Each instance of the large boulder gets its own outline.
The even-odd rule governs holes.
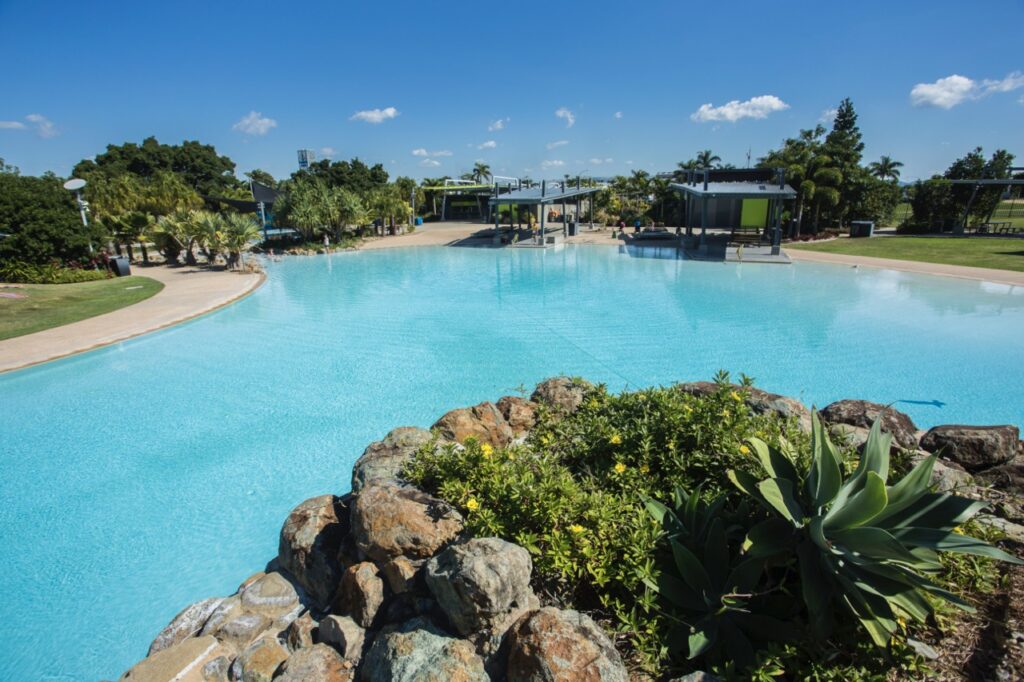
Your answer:
[[[461,515],[448,504],[420,490],[387,484],[370,484],[358,495],[352,509],[353,535],[360,550],[375,561],[384,562],[399,555],[415,559],[424,559],[431,556],[457,537],[464,527]]]
[[[537,419],[536,410],[537,404],[524,398],[513,396],[504,396],[498,400],[497,407],[509,425],[515,437],[519,437],[530,431],[535,426]]]
[[[577,411],[588,393],[593,389],[593,385],[582,379],[563,376],[559,376],[544,380],[537,385],[531,396],[531,401],[544,404],[559,414],[568,415]]]
[[[951,492],[962,491],[973,483],[973,477],[959,465],[952,461],[936,458],[932,471],[931,482],[939,492]],[[930,454],[922,450],[913,454],[910,459],[912,467],[917,465]]]
[[[419,449],[431,440],[432,436],[430,432],[424,429],[415,427],[399,427],[388,433],[383,440],[371,443],[354,465],[351,484],[353,493],[357,493],[370,482],[384,482],[399,481],[402,469],[414,456]]]
[[[220,598],[210,598],[192,604],[179,613],[175,617],[156,637],[150,645],[147,655],[152,655],[157,652],[179,643],[185,639],[193,636],[200,632],[210,616],[224,600]]]
[[[315,641],[319,631],[319,624],[310,612],[306,611],[292,622],[285,632],[285,639],[290,650],[294,652],[300,649],[312,646]]]
[[[241,603],[243,608],[250,612],[264,615],[271,619],[275,619],[301,607],[301,597],[295,586],[281,573],[276,571],[266,574],[250,584],[241,593]]]
[[[811,413],[805,405],[796,399],[778,394],[768,392],[757,388],[731,384],[731,388],[736,391],[746,405],[753,413],[761,415],[775,415],[785,420],[795,419],[799,428],[807,433],[811,431]],[[720,389],[720,385],[714,382],[706,381],[679,383],[676,388],[685,393],[699,397],[704,397],[714,394]]]
[[[301,615],[305,608],[295,587],[284,575],[278,572],[270,572],[245,582],[238,593],[222,601],[210,615],[201,631],[201,635],[213,635],[240,652],[266,631],[275,634],[286,633],[291,624]]]
[[[441,438],[452,442],[463,443],[471,437],[481,444],[487,443],[495,447],[505,447],[515,438],[512,429],[496,405],[490,402],[484,402],[471,407],[452,410],[441,417],[433,426]]]
[[[931,428],[921,440],[921,448],[958,463],[971,472],[977,472],[1009,462],[1018,454],[1019,428],[1010,425],[988,426],[943,425]]]
[[[278,560],[281,567],[292,575],[318,605],[326,606],[336,592],[344,567],[339,558],[343,544],[349,533],[349,511],[347,507],[348,500],[331,495],[323,495],[304,501],[290,513],[280,532]]]
[[[976,475],[979,481],[995,488],[1024,498],[1024,454],[1009,462],[986,470]]]
[[[363,562],[350,567],[343,576],[338,596],[335,601],[335,611],[348,614],[362,627],[372,627],[384,600],[384,583],[375,564],[371,562]],[[321,633],[323,630],[323,623],[321,623]]]
[[[508,682],[628,682],[629,676],[612,642],[588,616],[579,612],[548,607],[535,611],[521,619],[509,632]]]
[[[331,647],[326,644],[317,644],[293,653],[284,663],[275,682],[352,682],[355,678],[353,667],[351,663],[346,661]]]
[[[254,642],[242,652],[234,662],[231,668],[232,678],[241,682],[271,682],[278,670],[289,656],[289,652],[277,639],[270,637],[262,637]]]
[[[120,681],[159,682],[203,682],[202,669],[210,662],[221,657],[233,657],[235,653],[210,636],[188,638],[177,644],[168,647],[142,660],[122,675]]]
[[[344,659],[357,663],[361,658],[366,638],[366,630],[350,617],[346,616],[330,615],[324,618],[320,625],[319,632],[320,642],[333,646]]]
[[[472,645],[464,640],[452,638],[425,619],[416,618],[400,626],[387,628],[377,637],[367,653],[360,668],[360,679],[364,682],[376,682],[386,680],[390,682],[489,682],[482,659],[476,654]]]
[[[451,546],[430,560],[426,566],[426,583],[456,631],[463,636],[471,636],[485,654],[496,652],[502,636],[511,624],[527,611],[538,608],[539,603],[530,586],[532,563],[528,552],[524,548],[497,538],[479,538],[460,544]]]
[[[394,594],[399,595],[415,591],[421,587],[422,577],[422,562],[414,562],[403,556],[399,556],[392,559],[381,566],[380,571],[390,589]]]
[[[822,418],[830,424],[842,424],[869,429],[877,419],[882,418],[882,430],[892,435],[895,443],[905,449],[916,449],[918,444],[916,433],[917,429],[910,417],[886,405],[860,400],[841,400],[830,404],[821,411]]]

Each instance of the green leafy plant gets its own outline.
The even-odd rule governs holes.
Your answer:
[[[748,441],[769,477],[761,480],[739,469],[728,472],[734,485],[770,512],[773,517],[751,528],[744,543],[747,555],[764,557],[795,551],[799,567],[801,590],[813,633],[824,638],[831,628],[834,605],[856,617],[878,647],[887,645],[904,617],[923,622],[934,612],[928,596],[944,599],[968,611],[971,607],[965,600],[926,577],[942,570],[939,552],[964,553],[1017,563],[1023,562],[982,540],[957,532],[984,507],[985,503],[931,490],[930,482],[935,456],[926,458],[892,486],[887,484],[891,435],[882,433],[879,420],[873,425],[856,470],[845,478],[839,453],[826,434],[818,414],[814,414],[810,462],[803,462],[783,440],[777,449],[754,437]]]
[[[66,284],[101,280],[110,277],[110,273],[105,270],[99,270],[65,267],[58,264],[47,264],[41,265],[19,261],[11,261],[0,264],[0,281],[16,283],[41,284]]]
[[[656,582],[645,579],[646,584],[661,595],[669,607],[668,620],[675,622],[668,634],[670,654],[685,652],[688,659],[715,654],[719,648],[741,669],[755,662],[755,649],[750,640],[786,639],[792,629],[785,621],[767,614],[763,596],[755,593],[765,570],[764,558],[743,555],[737,549],[743,538],[742,526],[733,522],[724,512],[726,497],[722,493],[706,504],[698,494],[675,489],[675,510],[649,497],[644,503],[650,515],[661,524],[670,553],[660,564],[660,573]]]

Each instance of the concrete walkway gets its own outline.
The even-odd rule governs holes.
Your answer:
[[[149,277],[164,283],[164,288],[152,297],[121,309],[59,327],[0,341],[0,372],[5,372],[114,343],[168,326],[206,313],[239,299],[257,288],[264,280],[264,275],[242,274],[189,267],[173,267],[157,266],[145,268],[135,266],[133,274]]]

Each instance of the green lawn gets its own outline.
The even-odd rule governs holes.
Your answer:
[[[821,243],[788,244],[785,248],[874,257],[1019,271],[1024,271],[1024,239],[1007,239],[980,237],[959,238],[945,237],[876,237],[868,239],[853,239],[843,238]]]
[[[11,338],[70,323],[112,311],[141,301],[157,293],[163,288],[163,284],[153,279],[139,276],[132,276],[105,280],[73,284],[39,285],[0,285],[0,340]],[[10,293],[25,298],[9,298]]]

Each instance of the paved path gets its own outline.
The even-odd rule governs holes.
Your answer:
[[[198,268],[153,266],[148,268],[134,267],[133,273],[161,281],[165,286],[161,291],[149,298],[127,307],[59,327],[0,341],[0,372],[21,368],[120,341],[174,324],[211,311],[250,293],[263,282],[263,275],[212,271]]]

